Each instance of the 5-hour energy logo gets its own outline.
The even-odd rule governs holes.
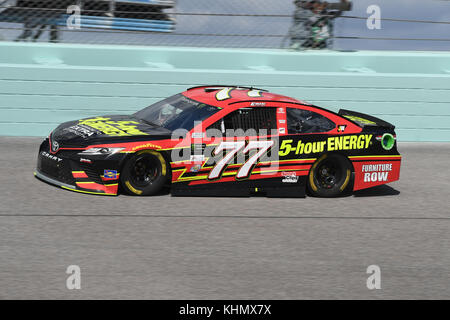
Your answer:
[[[137,129],[139,122],[133,121],[113,121],[112,122],[110,118],[98,117],[95,118],[86,119],[82,120],[79,120],[79,125],[85,125],[92,128],[97,130],[107,135],[112,136],[123,136],[142,135],[146,135],[148,134]]]
[[[305,143],[300,140],[295,144],[292,139],[287,139],[282,142],[279,152],[279,156],[285,156],[291,153],[295,153],[297,155],[315,153],[320,153],[326,151],[352,150],[356,150],[367,149],[369,146],[373,135],[369,134],[363,135],[354,135],[330,137],[326,140],[322,141],[310,142]]]

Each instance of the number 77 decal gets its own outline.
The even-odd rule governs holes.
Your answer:
[[[230,150],[213,168],[210,172],[208,176],[210,180],[219,178],[230,162],[234,158],[237,153],[243,149],[243,154],[247,154],[251,150],[255,149],[259,149],[256,153],[249,158],[241,167],[237,173],[236,176],[237,179],[247,178],[250,174],[252,169],[257,162],[260,157],[264,154],[273,146],[274,142],[273,140],[264,140],[262,141],[250,141],[245,147],[245,141],[226,141],[221,143],[214,151],[215,156],[224,150]]]

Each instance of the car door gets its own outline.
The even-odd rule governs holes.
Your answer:
[[[257,185],[256,181],[265,178],[266,168],[271,156],[278,156],[278,132],[276,107],[253,107],[248,104],[242,104],[242,106],[231,108],[228,113],[224,112],[220,118],[206,126],[201,134],[193,133],[191,162],[183,177],[190,187],[202,187],[209,190],[220,188],[229,191],[235,188],[244,189],[253,188]]]

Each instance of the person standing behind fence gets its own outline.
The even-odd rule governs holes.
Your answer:
[[[334,19],[340,16],[343,11],[347,11],[351,10],[351,3],[347,0],[341,0],[340,3],[334,3],[322,2],[318,1],[314,3],[312,10],[315,16],[311,20],[311,38],[310,36],[311,42],[310,43],[312,48],[322,49],[327,48],[333,48],[333,42]]]
[[[308,40],[310,36],[310,20],[313,16],[313,12],[311,10],[313,2],[314,1],[294,0],[294,3],[296,7],[293,17],[293,24],[289,30],[290,46],[291,49],[299,50],[303,50],[307,48]]]
[[[112,18],[115,17],[116,4],[115,0],[110,0],[109,3],[109,10],[104,14],[107,16]]]
[[[311,48],[320,49],[327,48],[329,41],[331,37],[331,16],[328,15],[326,8],[328,4],[327,2],[315,2],[312,9],[314,16],[310,19],[311,29],[310,41],[309,45]]]
[[[291,42],[290,47],[293,49],[301,50],[309,48],[323,49],[324,48],[332,48],[333,41],[334,19],[341,15],[342,11],[347,11],[351,10],[351,2],[348,0],[341,0],[340,3],[334,3],[322,2],[318,0],[304,1],[295,0],[294,3],[296,7],[293,18],[294,22],[289,31],[289,34]]]

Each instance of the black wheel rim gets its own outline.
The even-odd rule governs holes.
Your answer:
[[[131,168],[131,172],[130,173],[133,184],[139,187],[144,187],[150,185],[157,179],[160,174],[160,166],[159,161],[156,160],[155,157],[148,155],[140,155],[134,162]]]
[[[324,161],[317,167],[316,172],[316,181],[319,187],[323,189],[331,189],[335,187],[340,181],[342,177],[342,169],[333,162],[331,161]]]

